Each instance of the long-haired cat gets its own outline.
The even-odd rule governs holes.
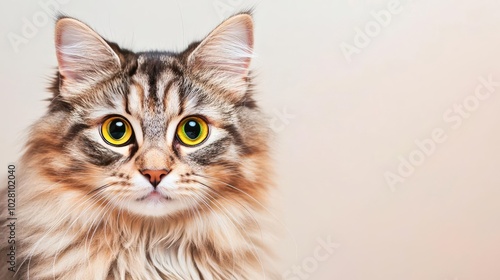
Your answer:
[[[58,18],[54,32],[59,71],[51,88],[53,95],[47,112],[31,129],[24,153],[17,168],[16,209],[16,273],[4,268],[0,273],[3,279],[138,279],[199,279],[277,279],[271,264],[271,254],[266,242],[270,235],[264,223],[267,215],[266,201],[270,187],[268,155],[268,131],[252,94],[252,85],[249,66],[253,53],[253,20],[249,14],[243,13],[229,18],[217,27],[203,41],[194,43],[181,53],[152,51],[134,53],[104,39],[84,23],[69,17]],[[5,241],[1,243],[3,266],[10,245]],[[5,219],[1,237],[8,236]],[[6,217],[6,206],[2,198],[2,211]]]

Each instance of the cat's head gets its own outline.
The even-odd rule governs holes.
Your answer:
[[[186,211],[195,211],[216,201],[219,207],[228,201],[242,201],[258,198],[263,189],[262,181],[266,179],[261,169],[266,167],[267,133],[257,106],[252,98],[249,66],[253,52],[253,23],[250,14],[240,14],[230,18],[217,27],[202,41],[191,45],[182,53],[160,52],[147,52],[133,53],[107,41],[82,22],[71,18],[61,18],[57,21],[55,38],[59,72],[53,87],[54,94],[47,115],[35,125],[25,157],[38,174],[54,184],[44,191],[59,195],[64,192],[78,195],[80,200],[87,199],[97,204],[144,216],[167,216]]]

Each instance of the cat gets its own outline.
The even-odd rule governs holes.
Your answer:
[[[58,71],[51,88],[53,95],[45,115],[32,126],[23,155],[17,168],[16,207],[16,273],[4,268],[0,273],[1,279],[181,279],[213,280],[218,279],[279,279],[271,262],[275,257],[268,243],[274,239],[269,226],[268,201],[273,184],[270,176],[269,144],[270,132],[265,123],[265,119],[254,98],[250,63],[253,56],[253,20],[250,13],[240,13],[225,20],[200,42],[193,43],[180,53],[153,51],[134,53],[106,40],[87,25],[76,19],[63,16],[56,21],[55,40]],[[2,236],[8,236],[8,221],[3,218]],[[2,241],[2,257],[6,256],[10,244]],[[7,206],[2,198],[2,210],[5,218]]]

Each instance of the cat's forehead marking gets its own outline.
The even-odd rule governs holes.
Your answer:
[[[170,66],[173,62],[174,58],[166,55],[155,55],[155,56],[143,54],[138,56],[138,70],[134,77],[134,78],[143,88],[145,106],[146,104],[149,110],[153,111],[156,109],[162,111],[166,110],[165,109],[168,97],[166,96],[169,92],[173,83],[177,78],[177,76]]]
[[[158,55],[144,54],[138,56],[138,70],[132,78],[132,82],[129,93],[129,110],[140,119],[145,138],[151,138],[158,139],[163,138],[166,133],[167,126],[170,120],[180,114],[180,105],[179,89],[176,83],[179,79],[176,71],[172,70],[171,64],[173,63],[174,58],[166,55]]]

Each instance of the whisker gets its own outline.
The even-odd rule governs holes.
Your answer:
[[[267,213],[271,215],[271,217],[281,225],[288,233],[291,238],[292,238],[295,249],[295,258],[299,259],[298,258],[298,243],[294,235],[290,229],[277,217],[266,207],[260,202],[252,196],[244,191],[230,184],[212,177],[198,174],[197,173],[193,173],[194,176],[196,176],[217,182],[222,184],[225,186],[240,192],[245,195],[251,199],[264,209]]]
[[[250,218],[253,220],[254,224],[258,226],[260,230],[262,240],[263,238],[263,233],[262,228],[260,224],[249,209],[247,209],[249,208],[239,201],[235,199],[234,199],[230,202],[235,202],[239,204],[242,208],[244,208],[247,213],[248,213]],[[225,197],[218,191],[214,188],[210,186],[209,185],[197,180],[193,180],[197,183],[200,184],[205,187],[211,190],[213,193],[219,195],[217,196],[227,201],[230,201],[229,199]]]

